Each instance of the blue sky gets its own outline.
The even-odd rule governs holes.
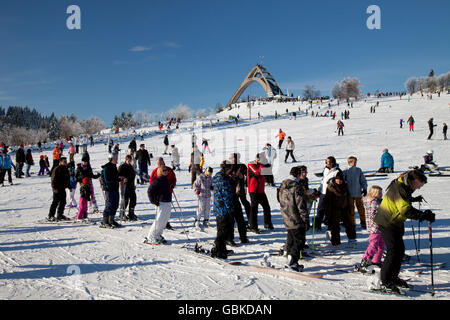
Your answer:
[[[225,105],[249,70],[264,56],[263,62],[283,89],[299,95],[307,84],[314,85],[324,94],[329,94],[333,84],[344,76],[359,77],[364,93],[378,90],[403,90],[405,81],[411,76],[426,76],[432,67],[437,75],[450,71],[450,2],[446,0],[412,1],[378,1],[374,0],[334,1],[309,1],[197,0],[193,1],[153,0],[108,1],[104,0],[42,0],[36,1],[14,0],[1,0],[0,8],[0,106],[17,105],[34,107],[43,114],[74,114],[83,119],[96,115],[109,124],[116,113],[146,110],[150,113],[160,113],[182,103],[194,109],[214,107],[218,101]],[[367,7],[373,3],[381,7],[381,30],[370,30],[366,27]],[[81,9],[81,30],[68,30],[66,26],[67,6],[77,4]],[[263,94],[263,90],[254,83],[245,94]]]

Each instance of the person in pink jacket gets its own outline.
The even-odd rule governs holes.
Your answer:
[[[76,150],[73,144],[74,143],[71,143],[68,151],[69,152],[70,162],[74,162],[74,156],[76,152]]]

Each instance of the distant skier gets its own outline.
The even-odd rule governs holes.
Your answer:
[[[381,162],[380,169],[376,172],[383,173],[393,173],[394,171],[394,160],[393,156],[389,153],[387,148],[385,148],[384,150],[383,148],[383,153],[381,157]]]
[[[403,128],[403,122],[404,122],[402,118],[400,120],[400,128]]]
[[[81,220],[89,218],[88,217],[88,202],[90,201],[91,195],[91,189],[90,185],[91,181],[90,179],[86,177],[81,181],[80,186],[79,212],[78,210],[77,220]]]
[[[293,163],[297,162],[295,158],[293,153],[295,148],[295,144],[291,137],[289,136],[287,139],[285,162],[284,160],[285,164],[290,154]]]
[[[167,155],[169,153],[167,153],[169,145],[169,142],[168,135],[165,135],[163,143],[164,143],[165,147],[163,154],[163,155]]]
[[[172,158],[172,169],[180,171],[180,157],[178,148],[174,145],[171,145],[171,152],[170,154]]]
[[[111,229],[122,226],[114,220],[119,204],[120,197],[119,192],[119,185],[120,179],[118,175],[117,166],[117,159],[111,155],[109,155],[109,162],[102,166],[102,178],[104,183],[103,187],[105,192],[105,206],[103,214],[103,220],[99,228],[109,228]]]
[[[210,149],[208,145],[208,139],[203,138],[202,141],[203,149],[203,153],[205,153],[206,149],[207,149],[209,153],[211,153]]]
[[[428,121],[429,130],[429,134],[427,140],[430,140],[434,132],[434,127],[437,126],[437,125],[433,123],[433,118],[430,118]]]
[[[141,144],[139,149],[136,153],[136,159],[138,163],[139,172],[139,176],[140,180],[138,180],[139,185],[140,184],[144,184],[145,181],[148,181],[148,168],[151,164],[151,159],[150,161],[151,156],[145,148],[145,144]]]
[[[129,144],[128,147],[130,150],[130,154],[134,155],[135,151],[136,153],[137,147],[136,137],[135,136]]]
[[[408,118],[408,120],[407,121],[409,125],[409,131],[414,131],[414,125],[415,121],[412,115]]]
[[[26,177],[31,177],[30,172],[30,167],[34,165],[34,161],[32,155],[31,149],[27,149],[26,158],[25,163],[26,161],[27,166],[26,171]]]
[[[39,162],[40,170],[38,174],[38,176],[43,176],[44,174],[49,172],[48,165],[47,167],[47,162],[45,160],[45,156],[41,154]]]
[[[344,124],[341,120],[338,120],[337,125],[338,136],[340,135],[344,135],[344,130],[343,132]]]
[[[11,173],[11,169],[13,165],[12,163],[11,156],[8,154],[7,149],[9,149],[5,146],[0,156],[0,185],[4,187],[4,179],[7,172],[8,174],[8,181],[10,185],[13,185],[12,177]]]
[[[265,157],[264,158],[270,166],[265,167],[263,171],[264,171],[264,175],[266,176],[266,182],[271,186],[275,186],[273,172],[274,159],[275,160],[277,156],[276,149],[272,147],[270,143],[267,143],[265,147],[263,149]],[[263,159],[260,160],[263,161]]]
[[[189,169],[188,169],[191,174],[191,185],[192,187],[194,183],[197,178],[197,176],[201,174],[202,173],[202,169],[204,162],[203,154],[199,151],[197,146],[195,144],[192,149],[193,150],[190,156],[189,165],[188,164]]]
[[[446,123],[443,123],[443,134],[444,140],[447,140],[447,127]]]
[[[434,162],[433,155],[433,150],[429,150],[424,156],[424,164],[420,166],[422,171],[426,171],[428,170],[432,172],[439,172],[439,168],[437,164]]]
[[[20,145],[18,150],[16,152],[16,178],[23,178],[21,177],[26,174],[23,173],[23,167],[25,163],[26,159],[26,158],[23,145]]]
[[[282,130],[280,127],[279,132],[275,137],[278,137],[279,141],[279,144],[278,149],[281,149],[282,144],[286,136],[286,135]]]

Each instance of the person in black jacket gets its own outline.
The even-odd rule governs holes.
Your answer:
[[[30,177],[30,169],[33,164],[34,166],[34,161],[32,155],[31,149],[27,149],[26,160],[27,167],[26,172],[26,177]]]
[[[164,143],[165,147],[165,149],[163,155],[169,154],[167,152],[169,146],[169,142],[168,135],[165,135],[163,143]]]
[[[443,123],[443,132],[444,140],[447,140],[447,127],[446,123]]]
[[[75,179],[77,183],[81,184],[83,179],[86,178],[90,179],[89,183],[90,191],[90,201],[89,201],[94,213],[98,213],[99,211],[97,203],[95,196],[93,183],[92,179],[99,179],[100,174],[94,175],[89,161],[90,161],[88,152],[86,151],[83,155],[81,159],[81,163],[77,164],[77,168],[75,174]]]
[[[49,210],[48,221],[68,220],[70,219],[63,215],[66,203],[66,193],[65,189],[68,188],[71,192],[70,179],[70,175],[69,171],[67,167],[67,158],[63,156],[60,160],[59,164],[53,171],[51,177],[51,184],[53,191],[53,200]],[[57,211],[57,215],[55,220],[56,209]]]
[[[104,184],[103,186],[105,193],[105,207],[103,215],[103,221],[100,227],[103,228],[111,228],[120,227],[121,225],[117,223],[114,219],[117,210],[119,205],[119,184],[120,180],[117,169],[117,159],[110,154],[109,159],[110,161],[106,164],[102,166],[102,176]]]
[[[134,212],[135,211],[136,201],[137,197],[136,196],[135,176],[136,177],[135,171],[132,165],[132,160],[133,160],[131,155],[127,155],[125,158],[125,163],[119,166],[118,171],[119,175],[122,179],[120,186],[120,190],[121,198],[119,219],[122,221],[130,220],[131,221],[136,221],[137,218]],[[129,204],[129,213],[127,217],[125,214],[125,210]]]
[[[428,122],[429,130],[429,135],[427,139],[428,140],[430,140],[434,132],[434,127],[436,126],[438,126],[433,123],[433,118],[430,118]]]
[[[25,175],[23,171],[23,167],[26,160],[24,149],[24,146],[22,145],[21,144],[19,148],[16,152],[16,177],[18,178],[22,178],[23,175]]]
[[[135,136],[131,142],[130,142],[128,147],[130,150],[130,154],[134,154],[136,152],[137,146],[136,140]]]
[[[251,213],[251,207],[250,202],[246,198],[246,194],[247,168],[246,164],[240,163],[240,153],[230,153],[228,160],[232,163],[234,168],[233,171],[236,171],[236,177],[238,178],[237,194],[241,203],[244,207],[246,214],[248,220]],[[240,169],[237,172],[236,169]],[[248,226],[248,221],[246,223]]]
[[[150,202],[156,206],[156,218],[149,231],[147,238],[145,238],[145,242],[151,244],[165,244],[167,242],[162,235],[164,229],[169,221],[171,212],[172,196],[168,179],[168,169],[165,165],[157,169],[157,178],[152,180],[147,192]]]
[[[140,181],[137,182],[143,185],[145,180],[149,181],[148,180],[148,168],[151,164],[150,160],[150,156],[148,152],[145,148],[145,144],[141,144],[139,149],[136,153],[136,159],[138,163]]]

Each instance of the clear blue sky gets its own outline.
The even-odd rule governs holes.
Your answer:
[[[160,113],[182,103],[194,109],[214,107],[217,102],[226,103],[250,69],[257,63],[259,56],[264,56],[264,64],[284,90],[299,95],[306,84],[314,85],[324,94],[329,94],[333,84],[344,76],[358,77],[362,81],[364,93],[378,90],[403,90],[405,81],[411,76],[426,76],[432,67],[437,75],[450,71],[450,0],[408,1],[379,1],[373,0],[325,1],[197,0],[193,1],[151,0],[108,1],[104,0],[42,0],[36,1],[14,0],[0,0],[0,106],[17,105],[34,107],[43,114],[74,114],[83,119],[96,115],[109,124],[116,113],[145,110],[151,113]],[[71,3],[81,7],[81,30],[69,31],[66,26],[67,8]],[[381,30],[370,30],[366,27],[367,7],[375,3],[381,7]],[[262,94],[262,90],[255,84],[246,91],[252,94]]]

